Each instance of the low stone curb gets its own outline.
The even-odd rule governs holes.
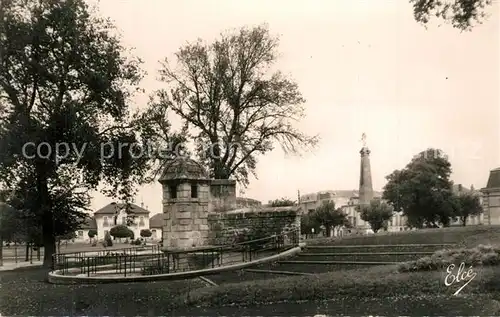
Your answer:
[[[48,277],[48,282],[55,284],[96,284],[109,283],[132,282],[144,282],[166,280],[174,280],[185,279],[215,274],[228,271],[237,270],[263,263],[274,261],[294,255],[301,251],[301,246],[299,246],[275,255],[252,261],[214,268],[183,272],[143,276],[133,276],[127,277],[123,276],[113,277],[98,277],[94,276],[90,277],[85,276],[73,276],[61,275],[59,274],[60,270],[49,272]],[[75,268],[76,272],[80,270],[80,268]]]

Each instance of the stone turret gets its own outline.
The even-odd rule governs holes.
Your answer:
[[[366,145],[366,136],[363,132],[362,140],[364,145],[360,151],[361,157],[360,175],[359,192],[359,205],[366,205],[370,203],[374,196],[372,182],[370,162],[369,155],[370,155],[370,151]]]
[[[163,191],[163,211],[165,215],[165,221],[162,234],[163,238],[163,244],[166,249],[185,249],[203,245],[207,242],[209,228],[207,220],[208,216],[209,202],[210,180],[203,166],[194,160],[187,158],[178,158],[168,163],[164,169],[159,181],[162,185]]]

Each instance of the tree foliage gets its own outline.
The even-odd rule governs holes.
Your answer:
[[[306,234],[319,233],[321,229],[320,230],[321,224],[311,215],[313,214],[309,214],[305,215],[302,215],[301,218],[301,224],[300,222],[301,228],[301,234]],[[314,233],[313,231],[314,228]]]
[[[166,58],[160,72],[162,82],[168,83],[168,88],[159,90],[150,107],[155,115],[170,109],[181,118],[184,124],[184,131],[191,132],[196,144],[196,152],[200,160],[210,167],[211,177],[220,179],[236,178],[242,186],[247,186],[249,174],[255,174],[258,155],[271,151],[277,142],[288,153],[296,153],[317,143],[317,137],[309,137],[295,128],[292,124],[304,117],[303,98],[296,83],[279,71],[273,71],[272,67],[278,57],[278,38],[271,35],[265,25],[252,28],[243,28],[238,31],[224,33],[211,44],[200,41],[184,45],[176,54],[175,68]]]
[[[132,230],[130,229],[125,225],[117,225],[113,227],[112,227],[109,232],[111,236],[112,236],[115,238],[133,238],[134,236],[134,234]]]
[[[482,23],[487,18],[486,9],[492,4],[492,0],[409,0],[413,7],[414,18],[419,22],[426,25],[433,17],[438,18],[450,23],[455,28],[462,30],[469,30],[476,24]]]
[[[349,223],[347,216],[341,209],[337,209],[334,202],[330,201],[324,201],[321,206],[314,211],[308,215],[313,223],[317,224],[322,225],[326,228],[326,232],[327,236],[330,236],[331,230],[333,228],[343,226],[347,226]]]
[[[369,223],[371,228],[375,234],[381,229],[384,228],[387,221],[391,219],[393,215],[393,207],[379,199],[372,199],[369,205],[360,205],[358,209],[361,219]]]
[[[143,237],[147,238],[152,236],[152,234],[151,230],[147,229],[142,229],[140,232],[140,236]]]
[[[451,169],[451,165],[446,156],[441,150],[431,148],[416,155],[404,169],[395,171],[386,177],[388,181],[384,188],[383,199],[387,200],[393,207],[395,211],[402,211],[407,218],[407,223],[409,227],[421,228],[425,226],[435,227],[439,224],[447,227],[454,218],[454,207],[452,197],[452,182],[450,181]]]
[[[279,199],[276,199],[268,202],[268,205],[272,207],[281,207],[292,206],[296,205],[296,202],[287,198],[283,198]]]
[[[90,229],[88,232],[88,237],[91,239],[97,236],[97,234],[98,234],[96,229]]]
[[[128,201],[134,192],[133,184],[143,181],[143,176],[150,166],[148,157],[134,158],[129,150],[135,142],[141,144],[134,127],[128,105],[131,97],[141,78],[140,61],[127,52],[121,44],[111,23],[92,12],[83,0],[43,0],[37,1],[7,0],[0,3],[0,144],[0,179],[9,188],[18,186],[19,182],[29,177],[36,193],[29,203],[37,207],[28,209],[35,211],[40,222],[45,250],[44,265],[50,266],[51,256],[55,251],[56,221],[74,225],[72,217],[67,215],[71,207],[60,205],[52,198],[58,195],[77,196],[106,184],[105,193]],[[36,153],[36,147],[44,142],[50,146],[51,152],[45,147],[41,153]],[[57,189],[60,183],[66,184],[64,194]],[[57,144],[66,144],[70,147],[59,147],[61,153],[56,153]],[[126,145],[118,152],[119,144]],[[31,141],[33,146],[24,147]],[[100,147],[105,144],[109,145],[104,149]]]
[[[478,196],[472,193],[461,193],[457,195],[454,195],[455,209],[455,214],[460,220],[463,226],[465,226],[469,217],[481,214],[483,210]]]

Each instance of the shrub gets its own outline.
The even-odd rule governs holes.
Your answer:
[[[97,230],[95,229],[90,229],[88,232],[88,237],[92,239],[93,238],[97,235]]]
[[[148,238],[152,236],[152,234],[151,230],[147,229],[142,229],[140,232],[140,236],[146,238]]]
[[[132,238],[133,240],[133,235],[134,235],[133,231],[128,228],[127,226],[123,225],[116,225],[109,231],[110,235],[116,238]]]
[[[103,243],[104,246],[107,247],[113,246],[113,242],[111,236],[109,232],[106,232]]]
[[[487,266],[500,265],[500,249],[491,246],[479,245],[478,247],[471,249],[467,249],[463,248],[459,249],[441,250],[437,251],[430,256],[424,257],[414,261],[410,261],[399,264],[398,269],[401,273],[402,272],[429,271],[440,270],[445,268],[452,264],[458,265],[463,262],[464,262],[466,266]]]

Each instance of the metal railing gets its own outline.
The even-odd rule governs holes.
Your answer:
[[[134,248],[55,254],[53,258],[53,270],[59,270],[58,274],[67,275],[77,275],[94,276],[105,275],[122,276],[153,275],[192,271],[219,267],[251,261],[276,254],[297,246],[299,242],[299,231],[297,230],[254,240],[220,246],[209,246],[193,248],[186,250],[160,250],[161,246],[151,246],[139,248]]]

